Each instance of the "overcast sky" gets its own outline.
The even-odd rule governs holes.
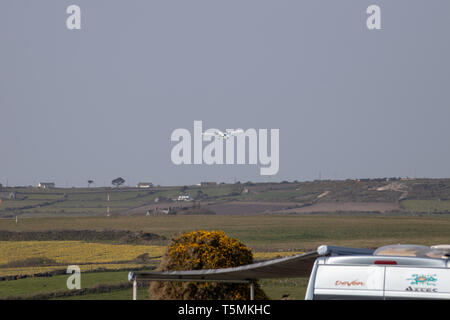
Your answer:
[[[109,185],[112,179],[121,176],[131,185],[143,180],[163,185],[195,184],[201,181],[264,181],[332,179],[397,176],[408,177],[450,177],[450,61],[450,0],[415,1],[295,0],[159,0],[142,1],[92,0],[50,1],[1,0],[0,6],[0,184],[25,185],[54,180],[58,186],[85,186],[88,179],[94,180],[98,186]],[[169,157],[172,147],[170,136],[174,129],[185,128],[193,132],[193,120],[202,120],[205,128],[280,128],[280,169],[276,176],[260,176],[259,165],[174,165]],[[81,30],[68,30],[66,9],[72,3],[82,7]],[[368,30],[366,8],[372,4],[380,5],[382,30]]]

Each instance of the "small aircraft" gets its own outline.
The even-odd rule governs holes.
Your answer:
[[[244,132],[242,129],[238,129],[234,130],[232,129],[228,129],[224,132],[223,132],[219,130],[214,130],[214,132],[205,132],[201,135],[206,135],[220,137],[218,138],[228,139],[231,137]]]

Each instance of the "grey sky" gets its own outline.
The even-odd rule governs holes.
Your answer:
[[[448,96],[450,91],[450,2],[445,0],[350,1],[250,0],[165,0],[139,1],[95,0],[47,1],[1,0],[0,8],[0,183],[14,185],[36,184],[40,181],[54,181],[60,186],[85,186],[88,178],[100,185],[109,184],[112,179],[121,176],[131,185],[141,181],[151,181],[157,184],[191,184],[206,180],[233,182],[234,178],[243,181],[313,180],[319,177],[336,179],[393,176],[450,177],[450,109]],[[280,128],[280,169],[277,175],[269,177],[259,176],[259,166],[244,165],[226,166],[174,166],[170,160],[170,133],[177,128],[193,129],[193,120],[203,120],[204,128]],[[383,30],[369,31],[366,27],[366,9],[371,4],[381,5]],[[80,5],[82,12],[82,30],[69,31],[66,27],[66,7],[71,4]]]

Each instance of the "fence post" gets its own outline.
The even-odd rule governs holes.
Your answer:
[[[133,285],[133,300],[137,300],[137,282],[136,278],[134,278]]]

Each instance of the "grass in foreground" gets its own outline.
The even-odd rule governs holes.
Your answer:
[[[54,292],[69,291],[66,286],[66,282],[69,275],[56,276],[43,278],[30,278],[0,282],[0,300],[9,297],[28,297],[39,294],[44,294]],[[288,295],[292,299],[304,299],[308,278],[296,278],[294,279],[269,279],[260,281],[261,286],[271,299],[280,299],[284,295]],[[82,273],[81,284],[82,288],[93,288],[101,284],[106,285],[116,284],[126,282],[128,273],[127,271]],[[128,300],[132,298],[132,288],[126,288],[103,293],[91,293],[80,295],[54,298],[60,300],[102,300]],[[138,290],[138,300],[149,299],[148,287],[140,287]]]
[[[259,282],[262,288],[271,299],[276,300],[280,300],[283,296],[287,296],[288,299],[297,300],[302,300],[304,299],[308,282],[308,278],[297,278],[293,279],[273,279],[263,280]],[[88,294],[80,296],[74,296],[61,298],[58,300],[128,300],[132,299],[132,288],[117,290],[111,292],[98,294]],[[138,288],[138,300],[145,300],[149,299],[149,292],[148,288]]]
[[[62,298],[52,299],[53,300],[132,300],[132,288],[128,288],[126,289],[115,290],[110,292],[97,294],[89,294],[77,296],[71,296]],[[148,292],[148,288],[138,288],[138,300],[148,300],[149,297]]]
[[[18,280],[2,281],[0,283],[0,298],[4,298],[10,296],[18,296],[33,295],[43,293],[48,293],[58,291],[68,291],[66,284],[67,280],[70,275],[59,275],[61,276],[27,278]],[[89,288],[99,284],[112,284],[127,281],[128,271],[118,271],[116,272],[104,272],[82,273],[81,276],[81,288]]]

